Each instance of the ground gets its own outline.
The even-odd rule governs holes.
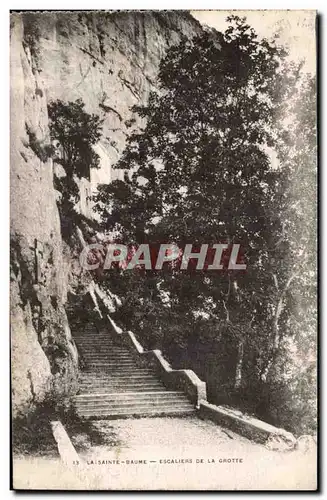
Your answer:
[[[79,454],[80,464],[67,464],[63,474],[62,463],[46,461],[40,464],[33,460],[17,460],[15,464],[16,483],[22,479],[19,471],[30,477],[36,477],[36,467],[38,467],[37,483],[46,488],[57,478],[61,487],[81,489],[148,489],[228,490],[243,489],[315,489],[315,456],[298,451],[286,452],[270,451],[262,445],[256,444],[209,421],[203,421],[195,417],[179,418],[169,418],[165,417],[91,422],[87,435],[75,429],[67,431]]]

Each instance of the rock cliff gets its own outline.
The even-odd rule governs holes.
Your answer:
[[[72,338],[65,308],[68,293],[80,278],[73,265],[74,250],[63,242],[58,211],[56,202],[58,194],[53,185],[55,166],[46,152],[50,142],[48,124],[47,103],[52,100],[73,101],[80,97],[84,102],[87,112],[99,114],[104,120],[103,137],[95,148],[100,157],[101,169],[91,171],[90,180],[82,179],[80,183],[80,212],[92,218],[92,208],[87,198],[99,183],[111,181],[122,173],[111,168],[123,150],[128,130],[124,122],[132,118],[131,105],[145,103],[151,89],[156,88],[156,79],[160,61],[168,47],[177,42],[184,36],[191,37],[202,29],[199,23],[185,12],[89,12],[53,13],[40,13],[11,14],[11,269],[11,330],[13,414],[27,413],[52,388],[58,393],[69,394],[75,391],[78,360],[76,347]]]

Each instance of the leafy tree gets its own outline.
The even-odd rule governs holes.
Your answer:
[[[75,102],[58,100],[49,103],[48,108],[50,135],[53,142],[56,147],[56,152],[54,158],[56,162],[63,166],[66,176],[55,179],[56,187],[62,194],[60,205],[61,214],[64,218],[68,219],[74,215],[74,207],[79,200],[79,190],[76,179],[89,178],[91,168],[99,168],[99,157],[92,146],[98,142],[101,136],[102,126],[102,122],[98,115],[87,113],[84,108],[85,106],[81,99],[77,99]]]
[[[67,175],[75,175],[79,178],[84,177],[89,179],[89,173],[91,168],[99,168],[99,157],[91,147],[98,142],[101,137],[102,127],[102,122],[99,116],[87,113],[84,109],[85,105],[80,98],[75,101],[66,103],[61,100],[51,101],[48,106],[48,111],[50,122],[50,133],[52,141],[58,141],[58,156],[56,159],[65,169]]]
[[[159,343],[168,349],[172,342],[195,352],[204,346],[227,354],[216,358],[227,374],[226,389],[230,394],[236,393],[246,405],[245,397],[251,401],[252,409],[260,412],[260,405],[266,405],[267,379],[272,365],[277,363],[277,352],[282,349],[280,331],[289,319],[288,310],[284,303],[292,273],[292,250],[294,243],[285,236],[285,188],[292,175],[271,166],[271,146],[283,143],[286,128],[279,125],[287,110],[287,103],[298,83],[301,66],[285,64],[286,52],[274,43],[259,39],[254,31],[243,19],[233,15],[228,18],[230,25],[221,36],[207,31],[170,49],[160,67],[158,92],[151,92],[147,106],[135,106],[134,110],[144,121],[144,129],[132,131],[123,154],[116,167],[126,170],[125,180],[101,186],[95,198],[96,210],[101,214],[105,230],[118,231],[123,242],[130,244],[171,242],[179,245],[224,242],[241,243],[248,270],[244,273],[229,271],[217,273],[201,271],[192,272],[178,271],[172,267],[168,273],[147,271],[127,277],[131,271],[121,271],[121,294],[126,297],[125,308],[130,304],[129,322],[145,339]],[[108,273],[108,287],[113,285],[112,273]],[[276,291],[276,277],[282,289]],[[170,299],[164,305],[163,294]]]
[[[298,431],[306,432],[315,430],[316,418],[317,312],[317,303],[316,299],[317,279],[316,243],[317,237],[317,209],[315,201],[317,197],[317,159],[316,118],[316,87],[315,78],[305,74],[295,89],[293,99],[287,103],[287,116],[291,126],[286,123],[279,124],[276,148],[278,153],[279,169],[282,174],[277,190],[278,205],[275,209],[276,216],[282,220],[282,229],[279,238],[275,238],[274,245],[271,251],[275,258],[270,267],[270,272],[272,287],[268,290],[273,305],[271,312],[273,319],[272,339],[273,348],[266,368],[267,382],[271,392],[268,407],[279,414],[277,420],[283,425],[289,425],[290,421]],[[287,243],[288,247],[287,255],[283,248]]]

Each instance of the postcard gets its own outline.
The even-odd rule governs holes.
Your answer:
[[[315,10],[183,11],[25,11],[10,13],[11,112],[10,127],[11,252],[10,273],[11,306],[12,488],[16,490],[193,491],[313,491],[317,489],[317,79],[317,14]]]

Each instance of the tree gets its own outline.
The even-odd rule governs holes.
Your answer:
[[[128,296],[133,296],[134,320],[131,314],[131,322],[145,338],[158,335],[158,321],[154,322],[146,311],[151,308],[160,322],[162,346],[175,341],[194,350],[202,343],[208,346],[218,345],[221,352],[227,353],[224,359],[216,357],[228,373],[228,390],[247,395],[254,406],[259,405],[260,391],[264,393],[265,373],[275,361],[276,319],[280,322],[273,275],[281,258],[290,263],[291,243],[283,236],[285,229],[280,201],[285,185],[284,172],[271,166],[271,149],[282,136],[276,129],[276,118],[285,115],[285,103],[298,83],[300,66],[285,64],[286,52],[274,43],[259,39],[253,29],[236,15],[228,18],[230,25],[221,36],[207,31],[170,49],[160,66],[158,91],[151,93],[147,106],[134,106],[134,110],[144,121],[144,129],[131,132],[126,148],[116,167],[126,170],[125,180],[101,186],[95,200],[96,210],[101,214],[105,230],[119,230],[122,241],[129,244],[171,242],[183,247],[185,243],[241,243],[248,270],[244,273],[229,271],[217,273],[176,271],[172,267],[168,273],[143,272],[141,288],[137,277],[134,296],[129,281]],[[279,275],[280,283],[287,287],[290,267],[286,265]],[[170,298],[163,308],[162,293]]]
[[[292,425],[300,432],[314,431],[316,424],[316,403],[317,389],[316,384],[317,348],[317,262],[316,258],[317,230],[317,207],[315,201],[317,197],[317,149],[316,126],[316,79],[310,75],[303,75],[294,92],[293,98],[287,103],[286,109],[289,123],[278,123],[278,137],[276,143],[279,165],[282,176],[276,192],[278,199],[276,214],[282,221],[281,234],[275,240],[271,252],[275,258],[270,270],[272,287],[270,294],[274,306],[271,311],[273,321],[272,338],[273,349],[264,373],[271,392],[268,408],[275,407],[280,425]],[[288,248],[287,255],[283,248],[287,242]]]
[[[51,101],[48,106],[48,111],[50,122],[50,133],[52,141],[58,141],[59,150],[59,154],[56,161],[62,165],[70,176],[75,175],[79,178],[84,177],[89,178],[89,173],[91,168],[99,168],[99,157],[91,147],[98,142],[101,137],[102,127],[102,122],[99,116],[87,113],[84,109],[85,105],[80,98],[75,101],[66,103],[61,100]]]
[[[67,103],[61,100],[51,101],[48,106],[50,136],[56,147],[55,161],[64,167],[66,177],[56,178],[56,186],[63,196],[60,204],[62,215],[72,215],[75,205],[79,199],[79,189],[75,178],[89,178],[91,168],[99,168],[99,157],[92,147],[97,143],[101,136],[102,126],[102,122],[98,115],[87,113],[84,109],[85,105],[81,99],[77,99],[75,102],[69,101]]]

